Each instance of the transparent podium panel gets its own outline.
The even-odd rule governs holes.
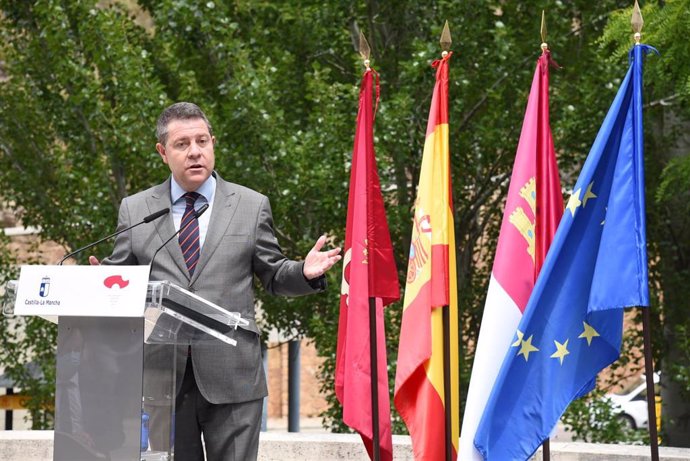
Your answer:
[[[174,419],[176,390],[176,355],[187,352],[178,351],[179,347],[173,344],[151,343],[144,343],[143,348],[144,353],[143,372],[143,381],[141,407],[141,430],[140,451],[142,460],[168,460],[173,459],[174,451]]]
[[[141,425],[141,385],[143,365],[143,320],[139,318],[109,318],[81,317],[61,317],[58,326],[57,368],[56,375],[54,460],[139,460],[140,444],[138,437]]]
[[[145,342],[152,344],[170,344],[187,345],[196,343],[215,342],[219,340],[233,346],[237,344],[235,333],[238,327],[242,328],[248,326],[248,321],[235,312],[230,312],[186,290],[167,281],[149,281],[145,313]]]
[[[6,283],[4,287],[4,292],[2,296],[2,312],[5,316],[9,316],[14,315],[14,311],[15,305],[18,286],[18,280],[11,280]]]
[[[184,366],[189,347],[198,344],[221,341],[233,346],[237,344],[235,337],[236,329],[249,324],[236,313],[229,312],[178,286],[166,281],[156,282],[149,282],[144,318],[144,367],[143,382],[141,460],[167,460],[174,459],[174,434],[176,398],[184,369],[178,370]]]

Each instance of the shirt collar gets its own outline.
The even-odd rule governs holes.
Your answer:
[[[216,186],[216,179],[214,174],[211,174],[203,184],[195,191],[206,199],[207,203],[211,204],[214,197]],[[175,203],[182,198],[183,195],[187,192],[176,182],[175,178],[171,176],[171,203]]]

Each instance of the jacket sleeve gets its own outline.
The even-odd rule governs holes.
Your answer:
[[[104,265],[139,265],[138,261],[132,250],[132,229],[120,234],[116,237],[113,251],[111,255],[100,262]],[[117,230],[123,229],[131,225],[131,220],[129,210],[127,197],[121,201],[119,210]]]
[[[322,291],[326,287],[321,283],[311,283],[303,276],[303,261],[296,261],[290,260],[284,256],[275,236],[271,208],[268,198],[263,197],[258,214],[255,233],[256,237],[256,244],[253,259],[253,269],[266,291],[273,295],[292,296],[298,296]]]

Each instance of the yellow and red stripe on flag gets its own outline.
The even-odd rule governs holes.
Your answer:
[[[457,292],[454,227],[450,173],[448,122],[448,66],[452,52],[432,64],[436,69],[436,79],[429,117],[415,208],[397,365],[394,401],[410,432],[415,460],[456,460],[459,436],[459,377]],[[450,437],[450,451],[446,452],[446,432]],[[447,315],[444,329],[444,309]]]

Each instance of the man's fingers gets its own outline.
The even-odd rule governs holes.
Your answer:
[[[335,265],[341,258],[340,256],[336,256],[331,258],[326,258],[318,264],[318,270],[315,266],[314,276],[321,276]]]
[[[326,235],[321,235],[317,240],[315,244],[312,249],[312,251],[316,251],[317,252],[321,250],[326,241]]]
[[[309,280],[322,275],[327,271],[335,264],[342,259],[340,247],[329,249],[330,250],[321,251],[327,240],[327,235],[321,235],[307,255],[305,259],[304,274]]]
[[[339,247],[329,250],[326,252],[328,257],[333,257],[337,255],[341,252],[341,248]],[[338,260],[340,259],[339,257]]]
[[[89,256],[89,261],[90,265],[95,266],[100,265],[100,263],[98,259],[95,256],[91,255],[93,256]]]
[[[336,256],[334,257],[333,257],[328,260],[326,270],[325,268],[324,272],[329,269],[339,261],[341,260],[341,258],[340,256]]]

